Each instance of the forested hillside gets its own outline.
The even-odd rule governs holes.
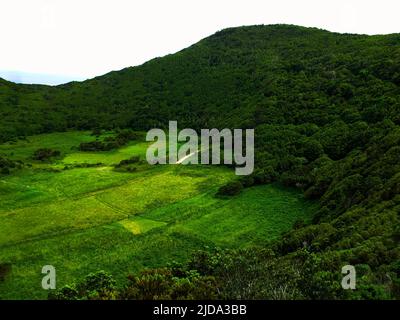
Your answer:
[[[141,66],[128,68],[80,83],[71,83],[57,87],[17,85],[1,80],[0,95],[1,117],[0,121],[2,138],[73,128],[83,129],[101,127],[129,126],[146,129],[164,124],[170,119],[179,119],[181,126],[202,127],[252,127],[262,124],[297,124],[312,123],[321,127],[339,120],[349,124],[362,120],[370,124],[379,121],[384,117],[398,123],[398,86],[400,82],[400,35],[376,36],[342,35],[316,29],[280,25],[234,28],[221,31],[178,53],[152,60]]]
[[[80,83],[71,83],[55,87],[20,85],[0,80],[0,139],[4,141],[26,135],[72,129],[123,128],[142,130],[165,126],[169,120],[178,120],[179,127],[204,128],[256,128],[256,170],[254,175],[240,181],[244,187],[276,181],[302,189],[308,198],[319,200],[320,208],[311,225],[298,221],[292,230],[267,248],[195,256],[188,264],[178,269],[197,270],[202,276],[214,278],[224,297],[257,298],[400,298],[400,34],[373,36],[338,34],[316,29],[282,25],[233,28],[221,31],[178,53],[152,60],[141,66],[128,68]],[[345,291],[340,288],[341,267],[346,264],[355,265],[358,273],[358,291]],[[144,283],[136,279],[124,297],[138,297],[138,285]],[[163,273],[166,278],[176,272],[176,268]],[[267,280],[271,287],[262,287]]]

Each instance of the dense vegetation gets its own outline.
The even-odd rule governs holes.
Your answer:
[[[11,173],[14,170],[22,168],[24,165],[22,161],[15,161],[8,158],[4,156],[0,155],[0,175],[7,175]]]
[[[137,139],[140,135],[130,130],[126,130],[119,132],[116,136],[112,136],[106,137],[103,142],[98,140],[87,142],[82,142],[79,146],[80,151],[107,151],[120,148],[125,145],[131,140]]]
[[[129,128],[136,130],[167,126],[168,120],[177,120],[180,127],[202,128],[223,127],[256,128],[256,169],[254,175],[239,182],[246,188],[275,181],[301,189],[307,198],[319,200],[320,207],[312,223],[298,221],[295,228],[264,248],[212,254],[199,264],[185,266],[185,279],[192,276],[192,271],[200,275],[199,281],[209,281],[200,277],[213,277],[224,296],[251,298],[400,298],[400,216],[400,35],[371,36],[330,33],[322,30],[283,25],[234,28],[223,30],[176,54],[153,60],[139,67],[129,68],[80,83],[72,83],[56,87],[18,85],[0,81],[0,137],[3,141],[30,134],[70,129]],[[341,265],[355,264],[358,274],[358,290],[349,292],[340,289]],[[218,261],[214,269],[201,269],[210,261]],[[167,282],[173,270],[161,271]],[[135,279],[132,292],[140,292]],[[274,285],[288,285],[279,291]],[[160,297],[176,296],[163,292]],[[230,193],[230,187],[221,190]],[[261,290],[267,281],[270,285]],[[252,287],[246,288],[251,279]]]

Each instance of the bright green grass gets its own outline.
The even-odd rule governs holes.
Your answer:
[[[115,172],[109,167],[100,167],[98,168],[80,168],[63,171],[56,173],[40,170],[32,170],[26,169],[9,176],[3,177],[0,181],[0,213],[5,210],[8,211],[12,209],[25,207],[40,204],[44,202],[53,201],[58,199],[79,196],[95,191],[113,187],[121,184],[133,178],[133,175]]]
[[[14,156],[27,161],[33,151],[44,146],[61,148],[65,157],[46,167],[54,167],[76,163],[104,163],[103,167],[77,168],[55,172],[36,166],[18,171],[0,179],[0,262],[12,263],[12,272],[0,286],[0,299],[19,299],[46,298],[47,293],[40,288],[42,266],[49,264],[56,266],[58,287],[101,269],[108,271],[116,277],[120,285],[124,283],[127,274],[149,267],[164,266],[173,260],[184,261],[195,250],[216,246],[237,248],[255,244],[261,245],[289,229],[297,219],[310,220],[314,210],[314,204],[304,200],[300,193],[274,185],[260,186],[247,189],[235,197],[223,199],[213,197],[219,186],[234,178],[234,172],[224,167],[212,166],[185,166],[179,165],[155,166],[133,173],[115,172],[110,165],[135,155],[145,156],[146,144],[136,141],[123,148],[111,152],[89,153],[78,152],[72,148],[86,139],[94,140],[88,133],[69,132],[62,134],[42,135],[28,138],[35,146],[18,142],[13,149],[8,146],[0,146],[0,152],[14,152]]]
[[[139,155],[144,160],[149,142],[143,142],[131,141],[128,145],[117,150],[106,151],[102,152],[80,152],[78,147],[81,142],[87,142],[96,140],[96,137],[92,136],[90,131],[79,132],[73,131],[70,132],[45,134],[27,137],[27,139],[0,145],[0,153],[5,155],[12,160],[19,160],[31,162],[31,157],[36,150],[42,148],[50,148],[60,151],[62,155],[62,159],[54,161],[50,167],[61,168],[66,165],[77,164],[94,164],[101,163],[105,165],[113,165],[118,163],[122,160],[130,158],[133,155]],[[49,164],[34,161],[34,167],[44,168],[49,167]],[[108,136],[113,135],[106,131],[99,139],[101,140]]]
[[[139,217],[134,217],[132,218],[119,221],[119,224],[123,226],[126,230],[130,231],[132,234],[137,235],[144,233],[154,228],[160,227],[166,225],[166,223]]]
[[[273,185],[250,188],[235,198],[227,200],[214,198],[209,194],[194,197],[163,208],[152,210],[130,220],[123,220],[113,223],[47,238],[23,242],[17,245],[1,248],[1,258],[14,264],[13,275],[0,288],[3,293],[2,298],[19,298],[24,297],[45,298],[46,294],[38,285],[40,281],[39,269],[46,264],[53,264],[58,270],[58,285],[66,284],[93,271],[101,269],[106,270],[115,275],[120,283],[124,282],[126,274],[148,267],[162,266],[173,260],[185,261],[193,250],[216,246],[227,247],[243,247],[253,244],[261,244],[290,228],[295,219],[300,218],[307,220],[312,216],[313,204],[306,202],[296,193]],[[264,198],[262,205],[254,205],[254,199]],[[272,201],[283,199],[279,206]],[[169,220],[168,213],[173,213],[173,218]],[[180,216],[181,211],[186,214]],[[166,221],[159,220],[164,217]]]
[[[1,222],[0,227],[0,246],[6,244],[43,237],[77,229],[83,229],[124,219],[143,212],[149,208],[154,208],[182,200],[197,194],[199,189],[203,187],[207,180],[212,180],[212,184],[222,184],[230,172],[225,169],[219,168],[214,173],[213,178],[202,175],[192,176],[188,174],[179,174],[187,168],[182,166],[171,168],[160,166],[157,170],[136,175],[130,175],[131,179],[120,186],[107,187],[103,189],[95,184],[90,186],[92,190],[88,188],[82,189],[84,185],[88,186],[90,179],[85,182],[80,179],[71,179],[69,184],[62,184],[58,182],[58,175],[78,170],[82,177],[85,171],[78,169],[52,174],[47,177],[46,184],[54,193],[59,195],[55,200],[17,209],[0,211]],[[69,193],[72,185],[82,192],[78,195]],[[196,171],[206,170],[201,167],[197,167]],[[91,171],[97,171],[99,168],[91,168]],[[52,178],[57,180],[53,183]]]
[[[167,227],[155,227],[146,232],[136,235],[120,223],[106,225],[52,237],[1,248],[1,260],[12,263],[12,274],[0,287],[0,298],[6,299],[15,298],[19,299],[24,298],[46,298],[47,294],[40,286],[41,276],[40,271],[43,265],[50,264],[55,266],[57,270],[57,277],[58,287],[84,276],[90,272],[101,270],[106,270],[110,272],[116,277],[120,284],[124,282],[128,273],[148,267],[162,266],[173,260],[182,261],[188,257],[193,250],[202,248],[206,245],[212,245],[211,241],[205,243],[194,235],[181,234],[176,232],[171,233]]]
[[[279,236],[283,230],[288,230],[298,218],[308,222],[311,218],[310,214],[313,210],[314,204],[305,201],[302,195],[296,192],[287,190],[275,185],[267,185],[265,186],[255,187],[244,190],[239,196],[224,200],[215,200],[209,194],[208,198],[202,198],[199,207],[194,203],[190,204],[193,213],[184,220],[177,223],[175,229],[181,232],[194,233],[205,239],[212,239],[216,245],[226,247],[240,247],[248,244],[261,243],[275,238]]]
[[[37,149],[42,148],[49,148],[59,150],[64,154],[72,152],[73,148],[77,149],[80,143],[95,140],[95,137],[91,136],[89,131],[81,132],[72,131],[74,132],[68,132],[47,134],[43,134],[29,137],[25,140],[18,140],[17,142],[7,143],[0,146],[0,154],[4,154],[14,160],[25,160],[30,158]]]
[[[117,209],[130,215],[141,213],[149,209],[160,207],[194,196],[204,189],[208,186],[216,186],[221,185],[232,177],[232,173],[222,168],[215,168],[212,176],[205,174],[210,171],[203,167],[198,166],[194,169],[189,167],[177,166],[173,166],[167,167],[163,166],[163,170],[141,177],[108,191],[97,194],[96,197],[99,201],[112,205]],[[197,175],[189,174],[194,171],[198,174]]]

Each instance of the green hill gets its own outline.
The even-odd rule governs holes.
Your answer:
[[[379,120],[378,110],[397,122],[396,101],[400,79],[400,55],[399,51],[400,35],[375,36],[343,35],[320,30],[284,25],[233,28],[223,30],[176,54],[154,59],[138,67],[131,67],[83,82],[75,82],[55,87],[19,85],[4,81],[0,81],[1,130],[2,138],[73,128],[84,129],[96,127],[129,126],[146,129],[164,124],[170,119],[178,119],[182,125],[194,127],[253,126],[264,123],[285,124],[299,124],[308,122],[323,125],[338,119],[348,122],[353,122],[363,116],[372,121]]]
[[[299,222],[294,229],[270,247],[274,255],[252,264],[259,267],[255,282],[259,285],[268,271],[300,265],[301,275],[287,282],[300,297],[323,298],[400,298],[400,216],[400,34],[372,36],[331,33],[323,30],[284,25],[242,27],[223,30],[176,54],[154,59],[140,66],[125,69],[82,82],[75,82],[55,87],[22,85],[0,80],[0,139],[4,141],[31,134],[78,129],[129,127],[138,130],[165,126],[169,120],[177,120],[181,127],[201,128],[222,127],[256,128],[256,172],[242,183],[246,186],[276,181],[302,189],[308,198],[319,200],[320,208],[312,224]],[[340,289],[341,267],[346,264],[356,265],[360,283],[359,290],[351,293]],[[247,273],[251,278],[252,272],[244,268],[237,278]],[[220,272],[207,270],[225,281]],[[230,289],[228,296],[237,296],[239,292]],[[250,256],[263,256],[256,249]],[[242,255],[250,261],[248,251]],[[266,267],[265,260],[274,261]],[[260,290],[256,284],[252,290]]]

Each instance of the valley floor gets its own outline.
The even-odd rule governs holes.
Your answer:
[[[220,186],[234,178],[234,171],[221,166],[163,165],[155,166],[143,165],[133,172],[121,172],[115,169],[116,164],[135,155],[145,158],[147,143],[135,141],[115,151],[101,152],[82,152],[78,150],[79,143],[95,140],[88,132],[68,132],[34,136],[14,143],[0,145],[0,155],[25,162],[24,168],[13,172],[7,176],[0,176],[0,264],[11,264],[11,271],[0,285],[0,299],[45,299],[48,293],[41,288],[41,270],[43,265],[53,265],[57,272],[57,286],[61,287],[94,271],[103,270],[110,272],[123,285],[127,275],[147,267],[163,266],[173,261],[183,261],[195,250],[217,247],[230,248],[264,244],[292,227],[293,223],[299,219],[307,221],[311,219],[316,204],[305,200],[302,194],[276,185],[259,186],[246,189],[238,196],[227,198],[216,198],[215,193]],[[63,157],[50,163],[41,163],[31,159],[33,151],[45,147],[60,150]]]

